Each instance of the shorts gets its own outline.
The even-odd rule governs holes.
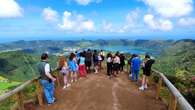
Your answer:
[[[151,74],[151,70],[149,70],[143,69],[143,74],[147,76],[150,76]]]
[[[113,69],[114,71],[118,71],[120,66],[120,64],[116,63],[114,64],[113,65]]]
[[[99,62],[94,62],[94,66],[98,66],[99,64]]]
[[[91,61],[85,61],[85,65],[88,67],[92,66],[91,65]]]

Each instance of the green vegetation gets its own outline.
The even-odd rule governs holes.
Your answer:
[[[19,82],[31,79],[34,77],[36,77],[38,75],[37,68],[37,64],[40,60],[40,55],[33,55],[25,53],[21,51],[14,51],[12,52],[8,52],[0,53],[0,76],[2,76],[6,78],[11,81],[19,81]],[[57,65],[56,64],[57,57],[53,56],[50,56],[50,60],[53,67]]]
[[[158,59],[154,66],[155,66],[155,68],[164,73],[168,78],[180,91],[195,108],[194,102],[195,98],[195,80],[192,78],[195,77],[195,41],[193,40],[181,40],[176,42],[175,43],[164,51],[164,52]]]

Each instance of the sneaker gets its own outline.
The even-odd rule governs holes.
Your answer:
[[[146,83],[144,86],[144,89],[147,89],[148,87]]]
[[[56,102],[56,98],[54,97],[53,99],[53,103]]]
[[[139,86],[139,90],[143,91],[144,89],[144,87],[142,85],[140,88]]]
[[[70,87],[72,85],[68,83],[67,86],[68,87]]]
[[[63,88],[64,89],[68,88],[67,87],[66,84]]]

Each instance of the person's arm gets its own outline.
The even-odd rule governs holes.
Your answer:
[[[45,66],[45,73],[47,77],[53,81],[57,80],[50,74],[50,66],[51,65],[47,64]]]

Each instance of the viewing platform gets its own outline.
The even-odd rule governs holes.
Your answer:
[[[4,102],[9,99],[15,100],[12,107],[9,109],[14,110],[177,110],[175,109],[182,110],[194,110],[185,99],[163,74],[153,69],[153,75],[159,79],[157,81],[151,80],[154,78],[151,78],[149,88],[145,91],[139,91],[138,88],[141,82],[137,83],[132,81],[128,79],[128,75],[127,72],[121,73],[116,78],[110,79],[106,76],[105,70],[103,70],[97,74],[93,73],[89,74],[87,78],[82,78],[78,81],[74,83],[70,87],[66,89],[62,89],[62,82],[60,77],[58,73],[56,74],[57,78],[55,95],[57,100],[54,104],[48,105],[45,103],[43,93],[37,78],[26,82],[15,89],[1,96],[0,97],[0,104],[6,103]],[[169,98],[168,103],[162,98],[160,97],[160,93],[163,88],[168,88]],[[35,89],[30,92],[34,95],[29,96],[27,95],[30,91],[24,90],[35,85]],[[0,106],[0,110],[5,110],[1,108],[2,104]]]

